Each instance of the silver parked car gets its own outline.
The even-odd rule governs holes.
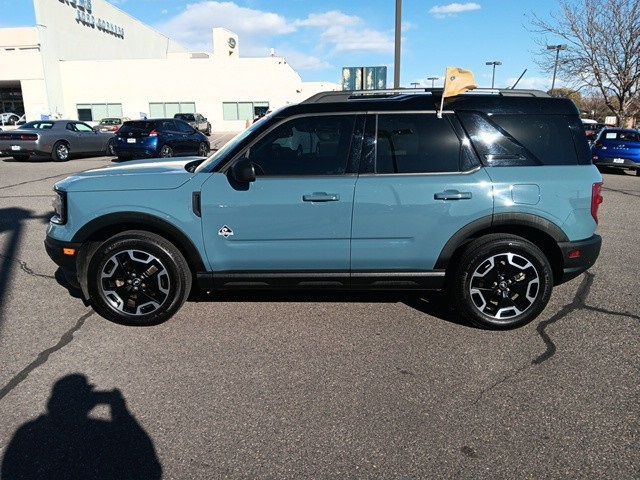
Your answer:
[[[92,155],[90,154],[114,155],[113,132],[100,132],[85,123],[73,120],[41,120],[26,123],[17,129],[0,133],[0,156],[10,156],[17,160],[26,160],[31,156],[49,156],[56,161],[67,161],[72,154]]]

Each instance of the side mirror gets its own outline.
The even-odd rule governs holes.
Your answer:
[[[256,180],[255,169],[253,165],[250,160],[245,157],[235,162],[231,169],[231,175],[237,182],[244,183],[254,182]]]

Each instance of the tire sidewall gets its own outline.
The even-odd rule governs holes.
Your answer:
[[[134,326],[142,326],[155,325],[163,322],[169,318],[180,308],[189,292],[190,284],[186,276],[184,260],[176,257],[180,252],[172,252],[161,243],[155,243],[152,239],[133,234],[108,240],[97,249],[90,260],[87,272],[87,287],[94,309],[102,316],[117,323]],[[170,280],[169,296],[161,306],[155,311],[145,315],[132,315],[113,309],[104,297],[98,284],[103,267],[114,254],[129,249],[141,250],[157,257],[162,263],[166,269]]]
[[[67,157],[63,159],[58,156],[58,147],[62,144],[64,144],[64,142],[59,141],[54,144],[54,145],[52,153],[52,159],[57,162],[64,162],[69,160],[71,154],[70,149],[67,144]]]
[[[160,158],[171,158],[174,156],[174,152],[172,148],[168,145],[163,145],[160,149],[159,154]],[[165,150],[165,147],[170,154],[171,155],[163,155],[163,151]]]
[[[525,240],[515,240],[498,240],[489,243],[463,256],[456,279],[455,293],[458,298],[462,313],[475,324],[483,328],[498,329],[506,329],[515,328],[528,323],[537,317],[547,305],[553,288],[553,276],[551,267],[545,255],[533,244]],[[469,286],[476,269],[491,256],[507,252],[511,252],[522,256],[533,264],[538,273],[540,284],[538,294],[533,304],[521,314],[505,320],[498,320],[479,311],[472,300]]]

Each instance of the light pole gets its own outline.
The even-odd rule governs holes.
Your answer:
[[[503,64],[499,61],[489,61],[491,62],[486,62],[487,67],[488,66],[491,65],[493,69],[492,74],[492,82],[491,86],[492,90],[494,88],[495,80],[495,76],[496,66],[499,66]]]
[[[564,45],[560,44],[562,45],[549,45],[547,46],[547,50],[555,50],[556,52],[554,67],[552,83],[551,90],[552,92],[554,90],[556,78],[558,62],[559,60],[559,54],[561,50],[566,50],[568,45]]]
[[[402,0],[396,0],[395,25],[395,45],[394,68],[394,88],[396,89],[400,88],[400,68],[401,46],[401,30],[402,8]]]
[[[419,87],[420,83],[418,82],[413,82],[412,81],[411,86],[415,88]]]
[[[431,86],[432,90],[434,87],[434,82],[440,78],[438,77],[428,77],[427,80],[430,80],[432,84]]]

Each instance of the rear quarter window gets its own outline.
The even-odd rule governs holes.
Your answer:
[[[510,114],[488,115],[479,113],[463,112],[459,116],[481,158],[489,166],[559,165],[576,165],[590,162],[589,150],[584,131],[577,118],[564,115],[524,114]]]

